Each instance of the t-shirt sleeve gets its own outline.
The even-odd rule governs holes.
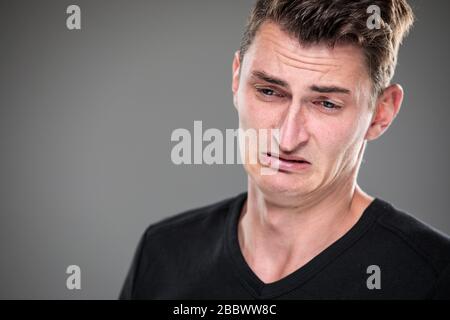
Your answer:
[[[131,266],[128,272],[121,290],[119,297],[120,300],[130,300],[135,298],[134,296],[135,282],[138,275],[142,259],[146,237],[147,231],[141,237],[134,254],[132,261]]]
[[[437,282],[437,284],[434,291],[433,299],[444,300],[450,300],[450,262],[445,269],[444,269],[439,278]]]

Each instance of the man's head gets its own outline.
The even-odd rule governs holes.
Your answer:
[[[322,43],[332,46],[347,43],[354,44],[362,48],[365,58],[366,66],[373,83],[374,94],[377,95],[390,81],[394,73],[399,45],[413,23],[413,12],[405,0],[284,0],[258,0],[255,5],[250,15],[241,43],[239,52],[241,61],[254,39],[261,25],[269,21],[277,24],[283,31],[297,39],[301,43],[307,45]]]
[[[280,129],[280,136],[269,143],[276,143],[281,157],[302,157],[311,163],[306,169],[280,171],[275,175],[261,176],[258,169],[266,163],[243,164],[250,176],[262,190],[271,193],[275,192],[294,197],[328,193],[355,177],[363,154],[366,141],[376,139],[385,131],[398,113],[403,95],[400,85],[388,85],[394,73],[399,44],[414,20],[411,10],[404,0],[365,1],[333,0],[259,0],[250,16],[240,49],[235,55],[233,63],[233,88],[234,102],[239,114],[240,128],[245,129]],[[369,27],[368,22],[373,17],[368,7],[378,5],[380,18],[374,28]],[[247,151],[259,154],[266,152],[256,147]]]

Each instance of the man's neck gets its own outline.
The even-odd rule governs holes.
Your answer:
[[[292,206],[284,206],[271,201],[254,184],[249,178],[248,196],[239,220],[238,235],[241,250],[248,264],[259,278],[266,283],[277,281],[301,267],[342,236],[358,221],[364,211],[373,199],[362,191],[355,183],[348,183],[326,197],[316,200],[311,198]]]

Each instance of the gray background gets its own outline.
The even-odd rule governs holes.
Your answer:
[[[232,102],[230,85],[232,56],[239,44],[242,30],[252,1],[100,1],[0,1],[0,15],[0,298],[85,299],[117,298],[139,237],[150,223],[193,207],[211,203],[246,190],[246,174],[240,165],[206,165],[176,166],[170,162],[170,152],[175,143],[170,141],[171,132],[178,127],[193,130],[193,120],[203,120],[203,128],[237,128],[237,117]],[[401,50],[395,80],[404,85],[406,95],[402,109],[394,124],[380,140],[369,143],[358,181],[364,190],[387,201],[445,232],[450,233],[450,218],[448,214],[449,166],[448,120],[450,115],[448,80],[450,64],[448,58],[450,1],[411,1],[418,19],[415,26]],[[66,6],[75,3],[81,6],[82,13],[82,31],[66,30]],[[82,273],[82,290],[66,290],[66,267],[71,264],[80,265]]]

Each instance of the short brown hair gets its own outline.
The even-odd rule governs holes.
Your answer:
[[[361,47],[364,52],[370,76],[372,80],[374,97],[378,95],[390,82],[394,74],[399,46],[402,40],[409,30],[414,20],[413,12],[405,0],[257,0],[255,5],[249,17],[240,47],[240,60],[242,61],[258,30],[262,23],[268,21],[276,23],[284,31],[296,38],[303,44],[311,44],[324,42],[332,46],[341,43],[353,43]],[[368,28],[367,21],[371,14],[367,12],[368,8],[373,5],[378,6],[380,15],[380,28]]]

